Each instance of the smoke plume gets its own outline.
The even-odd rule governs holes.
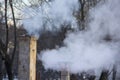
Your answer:
[[[66,24],[70,24],[75,27],[77,26],[75,26],[76,24],[76,20],[74,16],[73,17],[73,12],[78,10],[79,6],[78,0],[54,0],[50,2],[43,2],[40,6],[34,7],[34,6],[30,8],[28,7],[27,7],[22,11],[26,14],[25,17],[27,17],[27,18],[23,20],[23,25],[26,30],[27,30],[30,35],[32,35],[39,36],[41,31],[44,30],[55,31],[60,29],[61,27],[60,25]]]
[[[107,70],[111,65],[115,64],[117,56],[118,56],[119,48],[120,44],[119,46],[120,35],[119,37],[120,31],[120,13],[119,9],[120,5],[119,6],[120,0],[109,0],[102,4],[101,4],[90,10],[89,15],[89,21],[87,30],[83,31],[73,32],[75,33],[69,33],[64,41],[65,46],[55,49],[42,51],[40,56],[40,60],[42,60],[43,64],[46,69],[60,70],[64,69],[72,73],[78,73],[83,71],[94,70],[96,71],[102,69],[106,68]]]
[[[112,65],[115,64],[118,54],[120,45],[120,35],[119,37],[120,31],[120,15],[119,6],[120,0],[106,0],[105,3],[100,4],[95,7],[89,11],[89,16],[87,25],[88,25],[86,30],[70,33],[68,33],[66,39],[65,37],[64,44],[65,46],[58,48],[50,50],[45,50],[40,53],[39,58],[42,61],[45,68],[48,69],[58,70],[59,71],[64,69],[72,73],[78,73],[83,71],[94,70],[96,71],[105,68],[109,68],[111,64]],[[73,15],[73,12],[78,10],[79,7],[78,0],[52,0],[54,1],[48,3],[44,3],[39,7],[38,8],[34,7],[30,9],[28,8],[25,9],[25,13],[30,13],[30,17],[31,15],[33,16],[23,20],[23,25],[30,35],[32,34],[38,36],[40,32],[41,31],[45,29],[46,30],[55,31],[53,30],[60,29],[61,25],[61,24],[68,23],[77,28],[77,22]]]

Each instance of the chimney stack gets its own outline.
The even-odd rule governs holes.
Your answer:
[[[25,36],[27,35],[23,36],[20,36],[19,43],[19,56],[18,71],[18,80],[36,80],[36,57],[37,49],[36,51],[37,48],[36,47],[37,43],[36,45],[37,41],[35,37]]]
[[[63,71],[65,70],[61,71],[61,80],[70,80],[70,75],[68,71]]]

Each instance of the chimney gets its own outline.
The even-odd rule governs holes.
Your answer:
[[[18,71],[18,80],[36,80],[36,54],[37,50],[36,49],[37,41],[35,37],[25,36],[20,36],[19,43],[19,56]]]
[[[70,80],[70,75],[68,71],[63,71],[65,70],[61,71],[61,80]]]

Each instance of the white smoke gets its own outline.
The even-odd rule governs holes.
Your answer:
[[[78,10],[79,6],[78,0],[54,0],[50,2],[47,2],[49,3],[43,2],[40,6],[29,8],[25,8],[24,11],[25,15],[26,13],[28,14],[24,16],[26,17],[27,15],[28,18],[23,20],[23,24],[24,28],[29,32],[27,33],[38,36],[40,31],[44,30],[48,30],[52,31],[60,29],[61,26],[59,25],[68,24],[72,24],[72,26],[77,27],[75,26],[76,24],[76,20],[74,16],[73,17],[73,12],[77,10]]]
[[[1,3],[5,0],[0,0],[0,4]]]
[[[118,56],[119,48],[120,44],[119,46],[120,35],[119,37],[120,31],[120,13],[119,9],[120,5],[119,6],[120,0],[107,0],[105,3],[95,7],[95,8],[90,11],[89,16],[91,21],[88,24],[88,28],[86,31],[82,31],[73,33],[68,33],[67,37],[64,41],[65,46],[55,49],[42,51],[39,57],[40,57],[40,60],[42,60],[43,64],[46,69],[60,70],[65,69],[73,73],[77,73],[83,71],[91,70],[92,69],[97,70],[105,68],[108,68],[109,66],[114,64],[117,57],[115,56]],[[111,41],[106,41],[107,39],[107,38]],[[105,37],[107,37],[106,39],[105,41]]]

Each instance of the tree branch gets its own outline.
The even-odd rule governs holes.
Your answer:
[[[6,51],[6,47],[2,40],[0,38],[0,53],[2,57],[2,59],[6,60],[5,59],[7,54]]]
[[[12,0],[9,0],[9,3],[11,8],[12,14],[14,25],[14,49],[12,54],[12,58],[11,59],[13,65],[13,62],[16,50],[17,37],[16,30],[16,23],[14,13],[12,2]]]
[[[9,38],[8,40],[9,33],[8,35],[8,30],[7,17],[7,0],[5,0],[5,19],[6,31],[6,53],[8,48],[8,44]]]

